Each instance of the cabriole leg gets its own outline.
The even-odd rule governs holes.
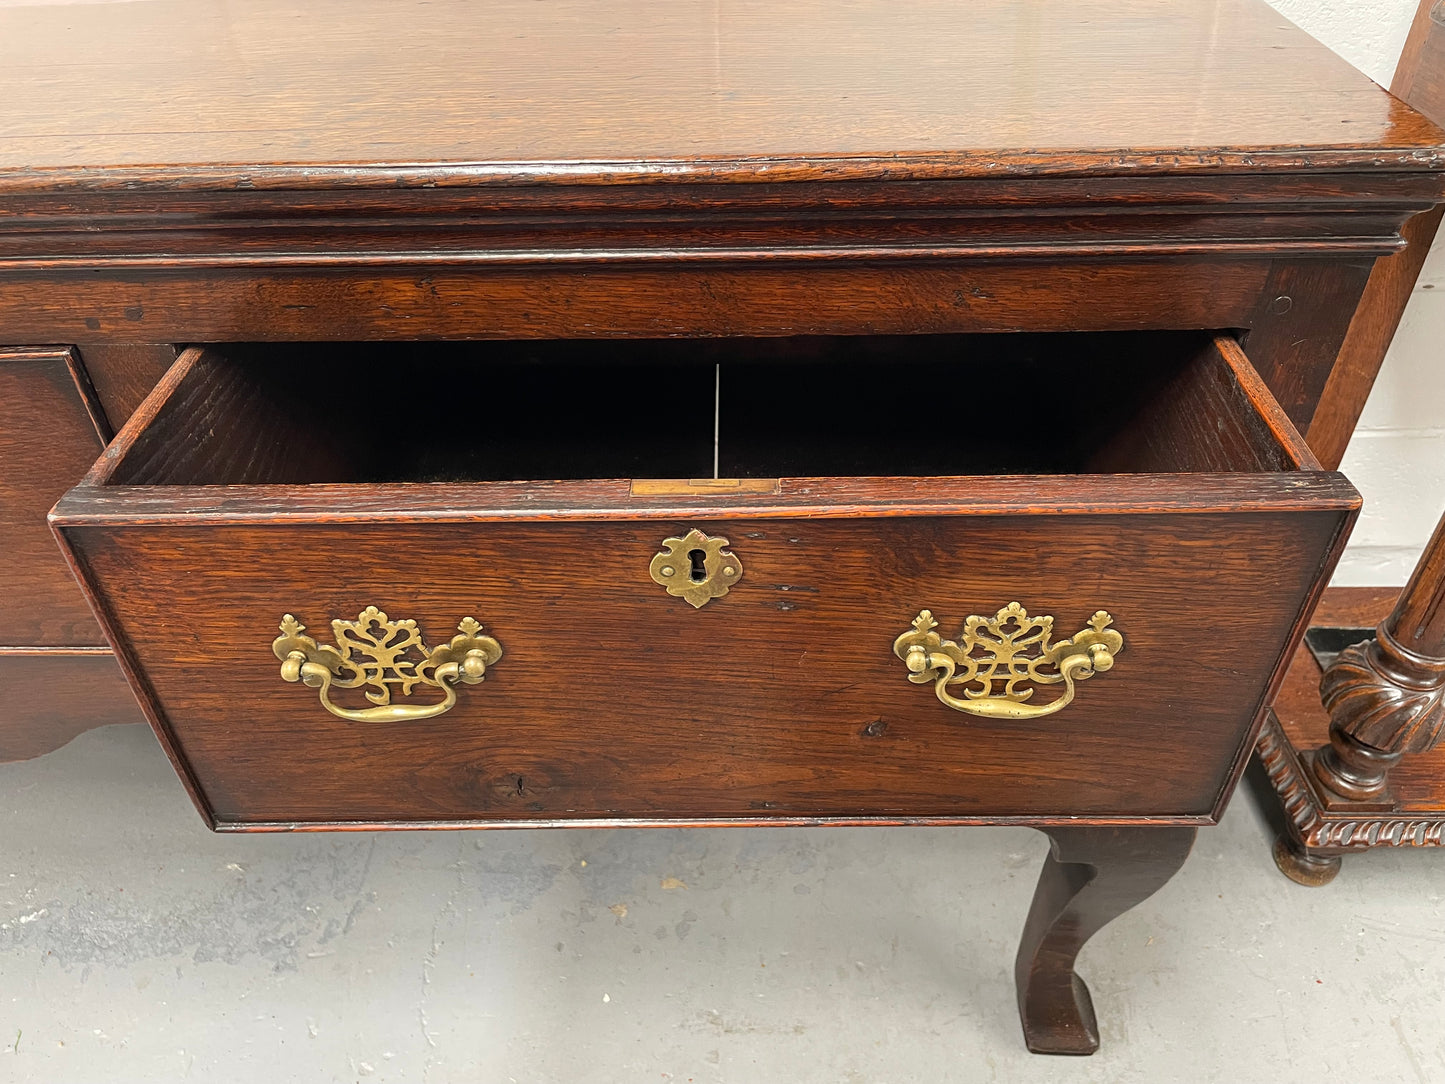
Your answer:
[[[1100,1045],[1089,989],[1073,969],[1079,950],[1099,929],[1161,888],[1182,865],[1194,842],[1197,829],[1176,827],[1112,828],[1066,828],[1044,828],[1052,843],[1037,886],[1016,961],[1016,984],[1022,1024],[1028,1049],[1036,1053],[1091,1055]]]

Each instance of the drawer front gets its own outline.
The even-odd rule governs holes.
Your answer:
[[[1344,507],[1297,510],[1262,506],[1259,510],[1090,514],[1039,509],[1028,514],[541,522],[307,522],[65,527],[65,534],[182,764],[217,824],[615,819],[659,820],[1209,816],[1247,743],[1266,688],[1351,515]],[[478,619],[503,650],[480,684],[460,686],[453,709],[423,720],[349,721],[327,711],[315,690],[283,680],[272,643],[283,614],[294,614],[319,641],[330,642],[332,618],[354,619],[366,605],[417,622],[428,645],[445,642],[465,616]],[[932,611],[945,638],[959,639],[968,616],[991,616],[1010,602],[1054,619],[1055,641],[1084,628],[1095,611],[1108,610],[1124,643],[1113,669],[1077,683],[1074,701],[1047,717],[981,718],[942,704],[931,684],[912,684],[893,643],[923,608]],[[743,570],[734,587],[698,608],[667,592],[648,571],[664,540],[693,528],[727,539]],[[1058,691],[1040,687],[1035,699],[1046,704]]]
[[[59,497],[84,475],[104,446],[103,417],[90,394],[89,384],[72,350],[40,346],[36,348],[0,348],[0,550],[4,571],[0,600],[0,647],[104,645],[104,638],[46,523],[46,514]]]

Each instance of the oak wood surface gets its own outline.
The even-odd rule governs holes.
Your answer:
[[[1295,654],[1273,707],[1291,747],[1300,751],[1309,751],[1329,743],[1329,716],[1320,701],[1320,666],[1303,646]],[[1431,813],[1445,810],[1445,747],[1404,757],[1389,770],[1395,799],[1402,813]],[[1311,624],[1373,628],[1389,614],[1399,594],[1399,588],[1331,588],[1325,592],[1323,600],[1311,619]]]
[[[540,273],[413,268],[390,270],[339,266],[334,273],[269,270],[245,274],[207,272],[77,276],[0,275],[0,314],[15,337],[49,334],[63,341],[192,341],[524,338],[905,333],[1234,327],[1250,325],[1269,266],[1262,261],[1154,263],[1127,260],[1096,263],[1011,261],[933,265],[921,261],[863,268],[842,263],[804,269],[761,260],[747,266],[548,269]]]
[[[1249,736],[1275,661],[1308,592],[1343,523],[1341,511],[1265,516],[1016,517],[849,521],[695,519],[634,524],[144,528],[66,530],[116,634],[133,654],[217,818],[227,821],[468,819],[585,816],[906,815],[1210,815],[1239,747]],[[1079,629],[1095,609],[1109,608],[1129,644],[1125,658],[1056,719],[1023,726],[966,718],[936,702],[929,688],[911,685],[890,644],[926,606],[957,636],[968,614],[989,614],[1014,599]],[[333,719],[306,689],[281,683],[269,646],[283,612],[320,629],[371,604],[416,620],[437,640],[471,614],[501,640],[508,655],[452,712],[422,725],[368,728]],[[746,580],[698,613],[647,579],[646,566],[664,538],[694,527],[732,539]],[[1183,549],[1210,570],[1181,576],[1173,555]],[[1199,630],[1223,626],[1253,647],[1245,653],[1232,637],[1200,638]]]
[[[1351,724],[1349,734],[1370,748],[1390,755],[1387,789],[1389,812],[1432,814],[1445,820],[1445,754],[1438,742],[1441,716],[1439,692],[1445,605],[1445,526],[1441,524],[1405,589],[1356,589],[1335,596],[1331,610],[1316,614],[1311,624],[1324,624],[1340,618],[1367,628],[1382,627],[1389,638],[1391,655],[1355,677],[1354,710],[1339,687],[1336,691],[1338,721]],[[1297,752],[1311,752],[1331,745],[1330,697],[1322,698],[1321,671],[1314,658],[1303,651],[1292,663],[1289,675],[1274,709],[1289,739],[1314,743],[1295,746]],[[1350,808],[1340,801],[1338,812],[1348,816]],[[1347,675],[1338,675],[1337,683],[1350,681]]]
[[[249,339],[625,336],[1254,327],[1253,355],[1296,425],[1308,424],[1363,280],[1362,261],[1397,249],[1400,224],[1441,197],[1444,136],[1257,0],[1089,0],[1062,18],[1043,1],[823,6],[596,5],[323,3],[300,12],[271,0],[211,3],[97,6],[81,20],[50,6],[0,9],[0,127],[0,322],[17,335],[96,345]],[[1295,316],[1269,309],[1282,296],[1294,302]]]
[[[48,508],[71,486],[103,447],[109,435],[74,352],[66,348],[0,348],[0,570],[0,646],[52,646],[101,645],[105,640],[44,523]]]
[[[85,343],[80,349],[83,364],[112,430],[119,430],[173,364],[177,356],[177,348],[169,343],[147,344],[142,343],[118,344]]]
[[[1342,855],[1375,847],[1438,847],[1445,844],[1445,759],[1441,748],[1402,756],[1388,770],[1389,788],[1384,800],[1364,802],[1333,801],[1316,776],[1313,752],[1331,740],[1331,718],[1321,702],[1321,668],[1303,648],[1294,656],[1286,677],[1266,716],[1257,747],[1261,770],[1255,782],[1283,811],[1274,857],[1284,873],[1299,883],[1316,886],[1330,882],[1339,871]],[[1370,629],[1391,611],[1400,593],[1392,588],[1333,588],[1326,592],[1312,624]]]
[[[1172,374],[1148,374],[1162,385],[1147,396],[1145,404],[1089,464],[1093,470],[1141,473],[1170,472],[1237,472],[1258,473],[1317,468],[1317,463],[1234,339],[1220,337],[1187,356],[1185,364]],[[1127,397],[1128,391],[1113,389],[1109,397],[1116,400]],[[1124,381],[1142,383],[1140,375]]]
[[[1443,206],[1413,217],[1401,230],[1407,247],[1397,254],[1377,260],[1321,399],[1318,415],[1311,422],[1307,436],[1323,462],[1332,468],[1339,465],[1406,307],[1445,212]],[[1445,10],[1437,0],[1421,0],[1391,83],[1391,92],[1437,123],[1445,121]]]
[[[1191,850],[1197,831],[1191,828],[1054,828],[1046,829],[1052,844],[1037,886],[1016,959],[1015,975],[1021,1020],[1028,1049],[1035,1053],[1090,1055],[1099,1047],[1099,1036],[1090,991],[1074,970],[1075,957],[1086,942],[1106,924],[1159,890],[1182,865]]]
[[[81,345],[113,423],[129,417],[169,343],[297,340],[554,339],[1231,329],[1242,332],[1279,409],[1243,364],[1195,386],[1222,429],[1218,448],[1182,396],[1112,454],[1154,475],[785,478],[750,495],[681,497],[609,480],[348,486],[326,460],[346,444],[304,409],[283,416],[296,432],[265,447],[281,420],[237,378],[194,404],[239,439],[222,448],[146,409],[55,515],[156,729],[208,819],[219,828],[357,827],[381,817],[405,825],[942,821],[1209,823],[1227,798],[1281,659],[1336,555],[1358,497],[1339,476],[1320,471],[1289,426],[1309,424],[1373,258],[1399,250],[1401,225],[1445,195],[1445,135],[1256,0],[1127,0],[757,4],[373,0],[158,0],[145,4],[0,6],[0,323],[11,337]],[[1022,730],[960,717],[905,679],[890,640],[924,604],[954,627],[1015,597],[1069,625],[1107,604],[1129,637],[1119,667],[1084,686],[1072,711]],[[308,689],[281,684],[268,641],[286,608],[319,629],[371,601],[420,621],[434,640],[474,606],[508,653],[447,717],[381,734],[327,716]],[[662,536],[699,524],[730,533],[748,572],[731,595],[694,614],[642,575]],[[1063,975],[1087,932],[1144,894],[1127,870],[1121,888],[1103,879],[1044,923],[1045,972]],[[918,389],[931,414],[918,445],[964,438],[969,384]],[[466,381],[383,386],[388,401],[486,395],[485,365]],[[314,485],[115,485],[115,481],[200,481],[186,463],[244,482],[279,481],[283,464]]]
[[[1439,149],[1440,133],[1259,0],[1079,0],[1062,19],[1056,5],[1034,0],[834,4],[589,3],[324,1],[297,7],[272,0],[94,5],[80,19],[64,4],[0,8],[0,99],[7,138],[0,153],[0,180],[27,186],[148,178],[179,186],[368,184],[375,168],[450,163],[471,182],[491,176],[606,176],[638,170],[727,176],[824,168],[841,175],[994,174],[1003,171],[1207,170],[1282,163],[1296,169],[1413,166]]]
[[[110,485],[113,480],[197,481],[187,462],[248,478],[293,476],[294,463],[260,445],[251,401],[284,407],[255,366],[228,366],[216,351],[190,350],[136,413],[85,484],[58,504],[54,517],[165,740],[217,824],[466,823],[578,820],[903,819],[1094,817],[1208,819],[1221,803],[1279,661],[1359,501],[1337,475],[1322,473],[1234,344],[1188,339],[1178,377],[1201,390],[1197,401],[1223,416],[1213,428],[1144,400],[1115,424],[1153,427],[1140,461],[1166,471],[1204,466],[1238,473],[1004,478],[780,479],[776,487],[721,497],[634,493],[626,482],[262,486]],[[954,636],[969,613],[987,614],[1016,599],[1069,625],[1107,607],[1130,644],[1119,666],[1086,687],[1068,711],[1038,724],[1002,724],[959,715],[910,682],[890,646],[921,608],[932,608]],[[434,640],[473,615],[504,643],[505,657],[452,712],[416,726],[368,728],[334,720],[306,689],[281,683],[269,645],[282,612],[318,628],[371,604],[419,621]],[[728,596],[697,612],[650,581],[646,566],[664,538],[696,526],[731,539],[746,576]],[[210,411],[206,388],[233,408]]]
[[[726,477],[814,477],[1218,473],[1262,474],[1318,466],[1233,339],[1198,334],[1075,335],[801,337],[761,340],[415,344],[409,346],[236,344],[189,353],[164,381],[165,403],[148,405],[105,460],[104,484],[126,486],[531,481],[577,478],[687,478],[719,471]],[[973,399],[1005,401],[1026,385],[1033,437],[954,440],[920,407],[917,382],[904,375],[921,364],[934,384],[967,387]],[[432,386],[458,389],[453,397],[380,395],[376,392],[420,370]]]
[[[100,647],[87,649],[0,649],[0,690],[4,690],[0,711],[0,762],[34,758],[59,748],[84,732],[105,725],[144,724],[146,720],[110,648]]]

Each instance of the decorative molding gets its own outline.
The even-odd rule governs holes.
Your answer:
[[[318,176],[307,170],[306,183],[270,184],[260,175],[240,190],[221,181],[200,182],[201,170],[184,171],[173,184],[105,186],[97,177],[79,190],[25,187],[6,195],[7,213],[0,221],[0,272],[246,269],[331,269],[353,267],[586,267],[791,261],[1060,259],[1176,256],[1269,258],[1388,255],[1403,248],[1403,224],[1438,201],[1441,180],[1417,157],[1408,172],[1130,176],[1035,176],[1000,173],[964,178],[840,180],[827,174],[785,185],[772,173],[764,183],[721,183],[650,172],[646,184],[555,182],[527,176],[491,184],[469,174],[449,185],[414,176],[417,187],[379,177],[346,193],[308,190]],[[349,174],[332,178],[335,188],[359,182]],[[0,194],[16,181],[0,175]],[[1019,213],[1046,206],[1049,214]]]
[[[1265,771],[1284,808],[1290,834],[1306,849],[1336,851],[1364,850],[1379,846],[1445,846],[1445,810],[1436,815],[1354,816],[1325,810],[1305,769],[1271,709],[1267,714],[1256,748]]]

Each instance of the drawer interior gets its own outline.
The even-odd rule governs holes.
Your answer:
[[[1359,505],[1346,481],[1318,467],[1232,337],[1180,334],[372,345],[227,345],[188,349],[51,519],[158,731],[212,825],[238,828],[345,825],[917,819],[1210,817],[1218,813],[1270,686]],[[929,609],[949,639],[1014,602],[1068,635],[1105,609],[1127,652],[1061,712],[1036,720],[963,715],[914,682],[893,645]],[[372,606],[437,643],[472,616],[505,653],[446,713],[398,724],[337,717],[311,689],[283,679],[273,642],[287,613],[329,642]],[[694,530],[727,543],[744,576],[699,609],[650,573],[657,555]],[[706,484],[716,454],[718,471],[767,484]],[[360,708],[367,693],[341,688],[338,702]]]
[[[625,478],[737,478],[1240,472],[1300,470],[1301,448],[1236,344],[1205,332],[881,336],[754,339],[344,344],[221,344],[184,357],[98,482],[131,486],[516,481]]]

